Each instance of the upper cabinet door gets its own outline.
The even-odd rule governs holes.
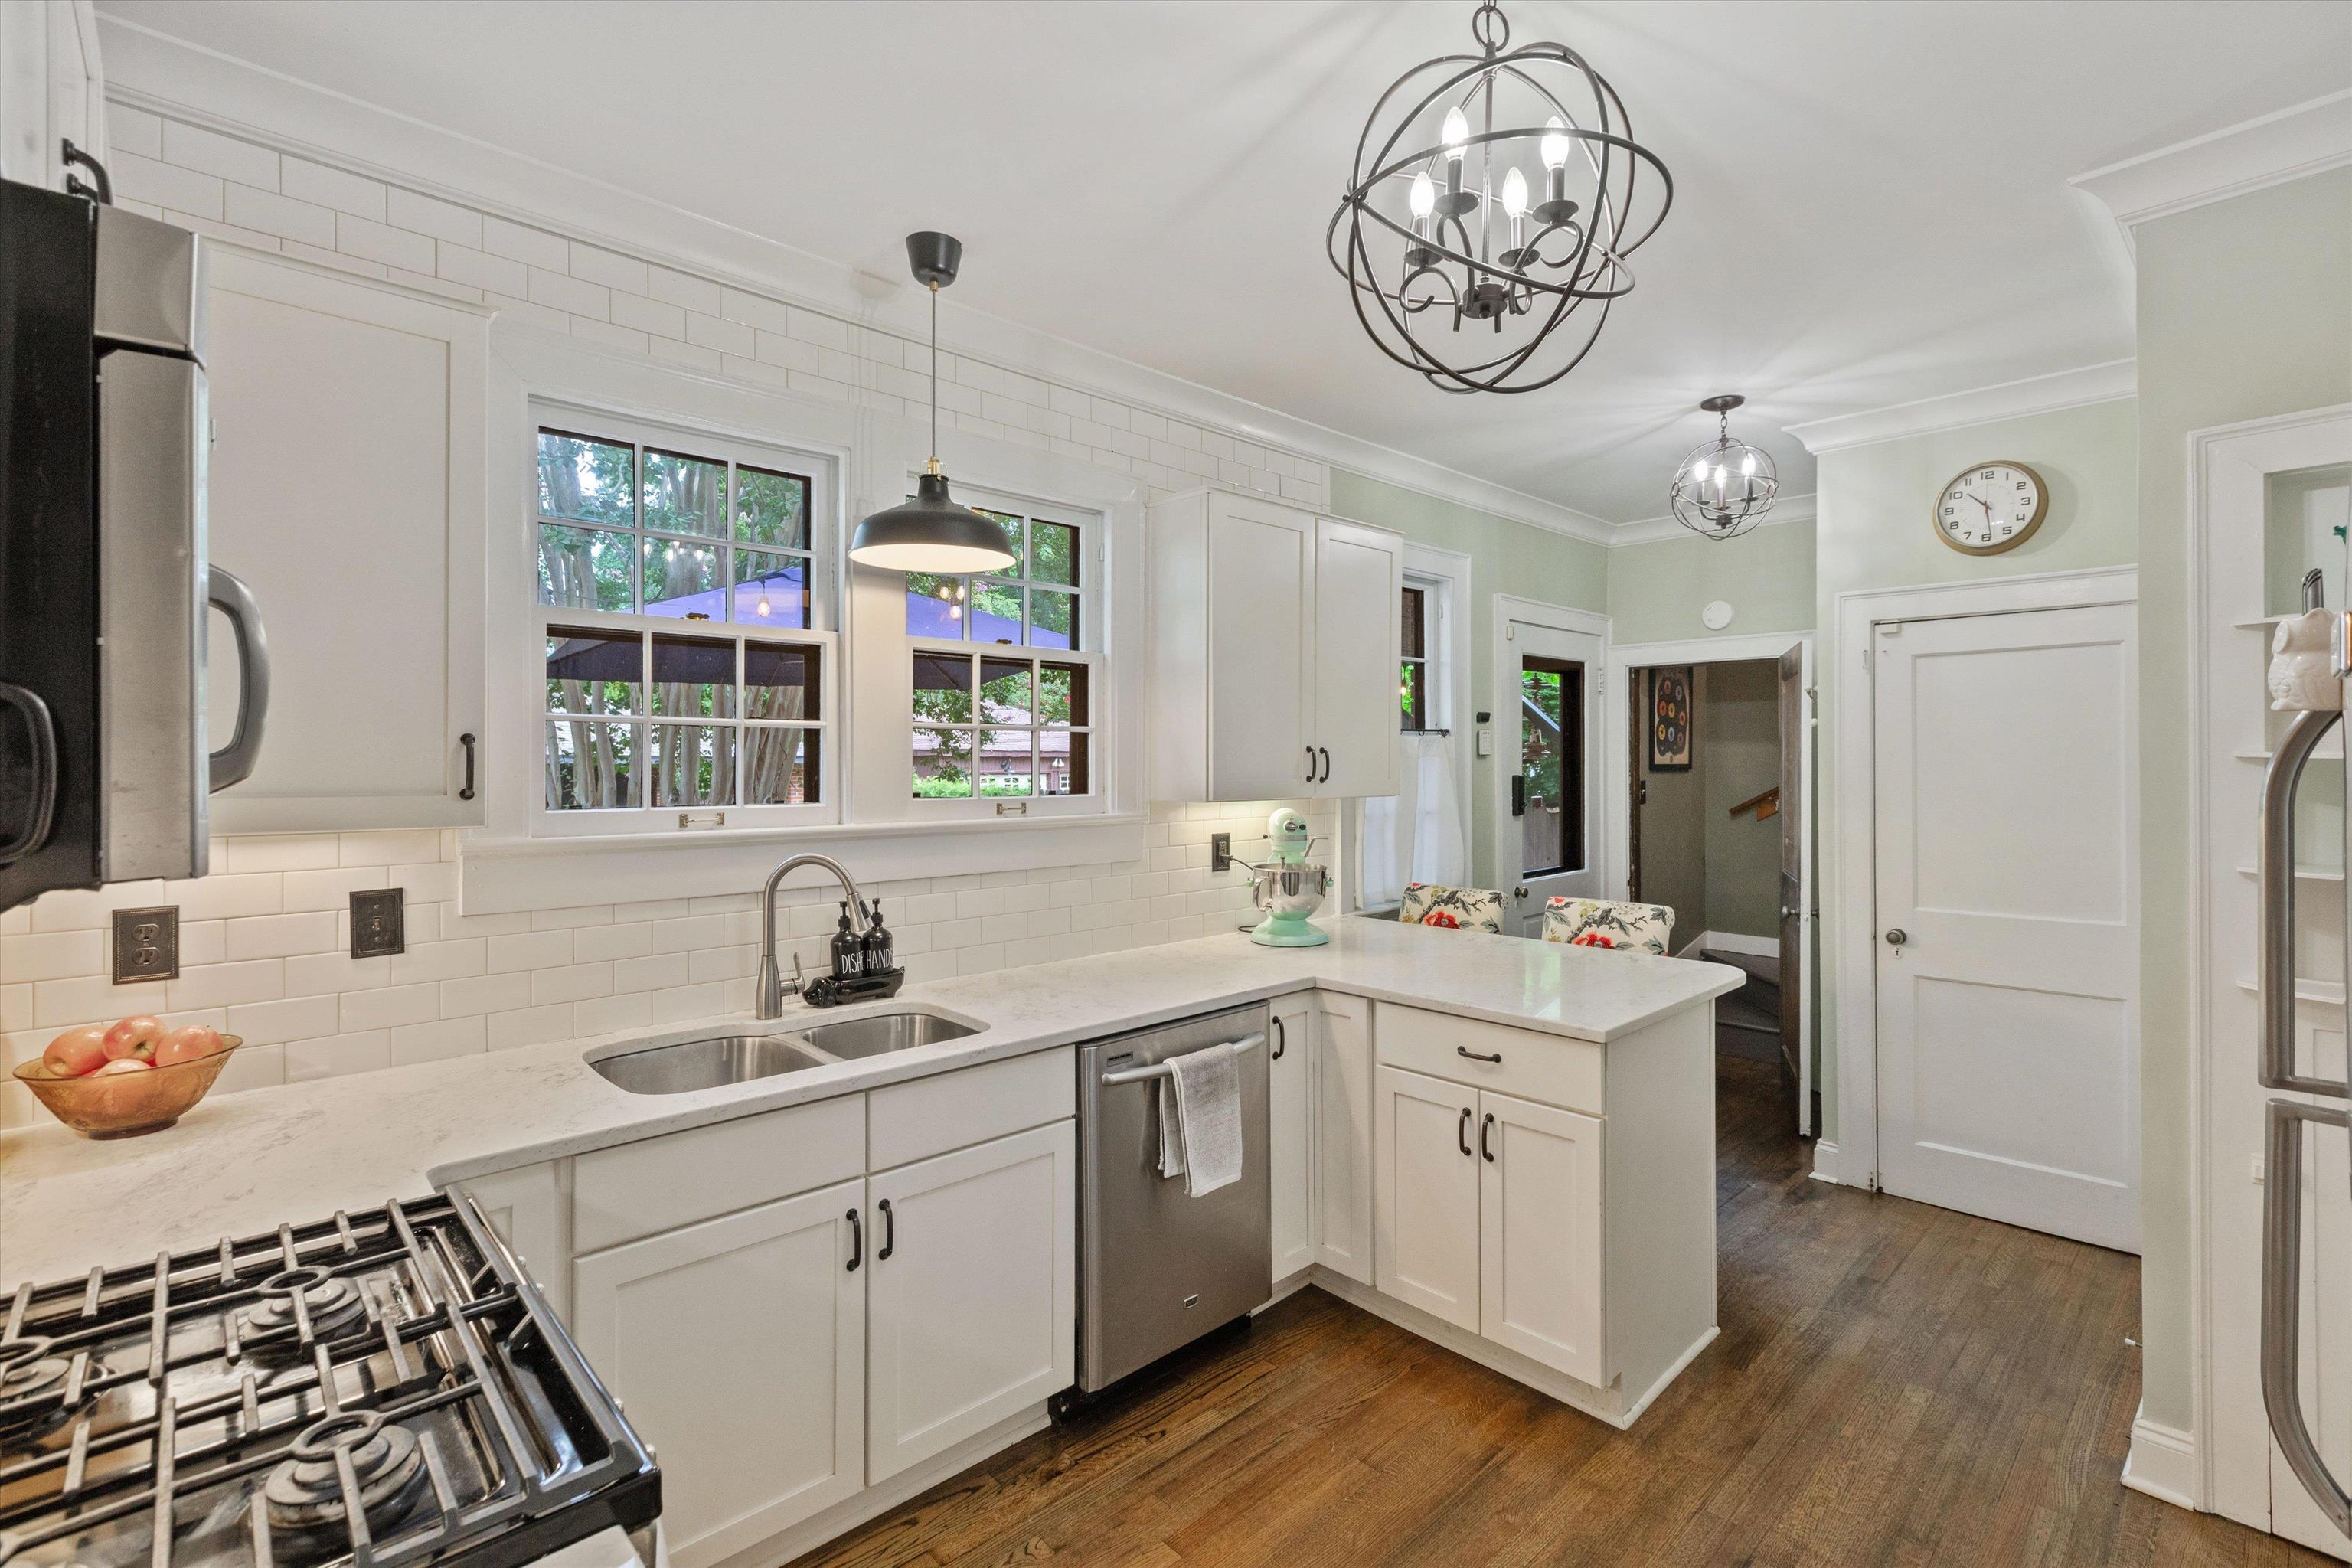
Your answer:
[[[484,721],[486,315],[467,307],[314,268],[215,249],[207,358],[214,431],[208,501],[211,561],[244,579],[260,605],[274,683],[260,758],[253,775],[212,800],[216,830],[247,832],[460,826],[483,820],[476,763]],[[210,731],[225,736],[235,721],[234,637],[216,612],[211,628]]]
[[[1400,710],[1398,693],[1403,546],[1400,535],[1328,518],[1318,521],[1314,607],[1313,742],[1318,750],[1317,795],[1346,797],[1386,796],[1398,793]]]
[[[1315,519],[1273,503],[1213,491],[1209,498],[1207,531],[1208,798],[1220,801],[1293,798],[1312,793],[1310,638],[1314,624]]]

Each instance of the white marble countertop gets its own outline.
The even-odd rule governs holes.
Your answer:
[[[1297,950],[1259,947],[1238,933],[909,986],[894,1001],[825,1015],[793,1005],[763,1032],[914,1005],[981,1026],[977,1034],[948,1042],[704,1091],[646,1097],[617,1089],[586,1064],[620,1047],[746,1028],[742,1015],[325,1079],[205,1100],[167,1131],[116,1142],[85,1141],[55,1123],[0,1134],[0,1290],[130,1262],[428,1191],[470,1176],[1151,1025],[1313,986],[1602,1042],[1738,988],[1746,976],[1721,965],[1351,919],[1334,921],[1330,944]]]

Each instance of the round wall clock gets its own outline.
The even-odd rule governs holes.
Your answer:
[[[1932,521],[1938,539],[1956,551],[1971,555],[1990,555],[2011,550],[2024,542],[2040,526],[2048,510],[2048,490],[2041,476],[2032,468],[2020,462],[1995,460],[1977,464],[1948,482],[1933,503]]]

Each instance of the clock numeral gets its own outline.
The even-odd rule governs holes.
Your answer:
[[[1982,470],[1981,478],[1985,479],[1994,479],[1997,476],[1997,471],[1991,468]]]
[[[2017,481],[2015,487],[2017,490],[2023,491],[2028,489],[2028,482],[2021,479]]]

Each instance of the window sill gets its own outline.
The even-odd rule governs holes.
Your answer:
[[[831,854],[864,884],[942,876],[1139,861],[1144,858],[1147,816],[1130,814],[1078,817],[994,818],[957,822],[838,824],[758,829],[548,838],[475,837],[461,841],[458,863],[460,911],[474,915],[755,892],[779,859],[804,849]]]

